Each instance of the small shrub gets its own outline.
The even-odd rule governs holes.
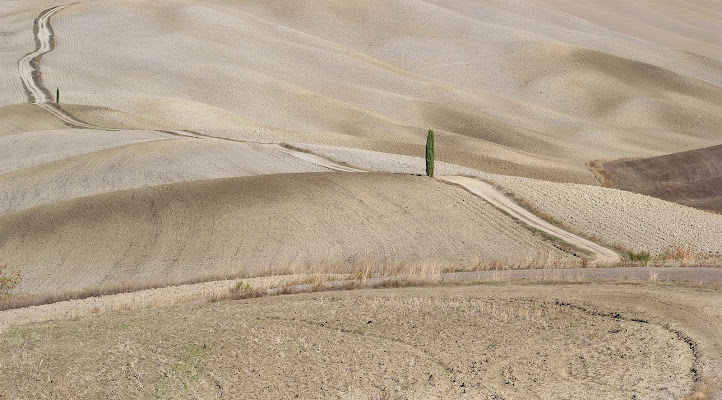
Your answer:
[[[250,292],[252,289],[250,283],[246,282],[245,282],[241,280],[236,285],[236,291],[242,293],[246,292]]]
[[[628,253],[627,257],[630,261],[637,262],[646,262],[650,261],[651,257],[650,253],[646,251],[642,251],[644,252],[633,253],[633,252]]]
[[[231,286],[226,294],[216,294],[208,298],[208,301],[215,302],[226,300],[234,300],[254,298],[265,296],[269,294],[268,290],[264,290],[257,288],[253,288],[250,283],[240,280],[235,286]]]
[[[10,295],[12,290],[13,290],[19,285],[22,280],[22,277],[19,270],[9,271],[7,265],[0,266],[0,298],[7,299]]]
[[[665,249],[662,255],[664,259],[679,261],[684,262],[694,262],[698,256],[696,249],[692,246],[684,246],[678,245]]]

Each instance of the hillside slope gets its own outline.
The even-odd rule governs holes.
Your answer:
[[[500,262],[509,267],[534,261],[570,261],[574,259],[486,203],[460,189],[428,178],[381,174],[335,173],[282,174],[184,183],[110,193],[42,206],[0,216],[0,259],[21,270],[25,278],[21,290],[29,293],[67,290],[107,284],[171,281],[228,275],[253,276],[294,272],[341,272],[364,268],[393,268],[400,265],[420,266],[429,271]]]
[[[0,184],[4,189],[0,195],[0,213],[16,211],[43,204],[97,194],[171,183],[223,178],[280,173],[324,172],[328,169],[301,161],[291,156],[260,145],[218,140],[179,138],[154,132],[145,132],[146,140],[134,143],[132,139],[144,133],[139,131],[125,132],[113,132],[105,135],[117,138],[124,138],[127,142],[118,141],[113,145],[83,154],[72,156],[72,152],[83,152],[88,144],[98,140],[103,135],[87,136],[89,131],[76,131],[72,134],[84,140],[72,141],[67,134],[61,144],[46,148],[49,154],[45,155],[41,146],[49,146],[53,141],[49,138],[31,150],[36,162],[50,157],[58,159],[0,175]],[[22,134],[22,143],[27,144],[33,142],[35,134]],[[56,130],[54,139],[58,140],[62,133]],[[8,147],[2,151],[15,152],[12,147]],[[67,151],[61,151],[62,146],[68,147]]]
[[[702,209],[718,212],[722,212],[722,145],[644,159],[610,162],[604,163],[603,168],[610,173],[617,188],[647,195]]]
[[[533,3],[584,19],[609,29],[666,46],[675,49],[687,51],[717,60],[722,62],[722,8],[716,0],[667,0],[663,1],[651,0],[636,0],[632,2],[625,0],[531,0]]]
[[[101,106],[126,112],[167,128],[192,129],[214,135],[236,137],[249,128],[268,129],[283,140],[323,143],[409,154],[421,153],[426,128],[436,129],[439,159],[491,172],[567,182],[596,183],[584,166],[589,160],[651,156],[719,144],[717,127],[722,126],[722,63],[612,32],[584,21],[523,2],[511,1],[480,2],[468,0],[407,0],[346,2],[182,0],[157,3],[114,1],[80,3],[58,12],[53,18],[58,47],[43,57],[43,78],[48,88],[60,87],[66,103]],[[25,94],[16,88],[2,93],[0,105],[25,101]],[[27,35],[27,26],[8,24],[11,38]],[[14,53],[27,42],[13,39],[9,45]]]

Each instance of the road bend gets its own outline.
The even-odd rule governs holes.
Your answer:
[[[475,178],[460,176],[446,176],[438,179],[459,186],[505,212],[512,217],[531,227],[542,231],[561,240],[595,255],[592,264],[616,264],[622,260],[617,252],[551,224],[521,206],[490,184]]]

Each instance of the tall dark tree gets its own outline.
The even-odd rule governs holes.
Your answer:
[[[433,130],[429,130],[428,132],[426,146],[426,172],[427,176],[432,177],[434,176],[434,134]]]

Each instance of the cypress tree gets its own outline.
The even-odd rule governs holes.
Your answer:
[[[434,176],[434,134],[433,130],[429,130],[428,132],[426,146],[426,172],[427,176],[432,177]]]
[[[56,88],[56,103],[59,104],[59,88]]]

